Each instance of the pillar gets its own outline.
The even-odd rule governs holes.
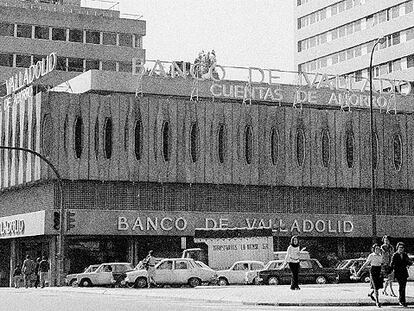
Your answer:
[[[16,249],[16,239],[11,239],[10,244],[10,265],[9,282],[9,286],[12,287],[14,286],[13,281],[13,272],[16,266],[17,263],[18,265],[17,259],[17,255],[18,251]]]
[[[345,239],[346,238],[338,238],[337,241],[337,249],[338,257],[341,258],[345,258],[346,254]]]
[[[132,263],[134,266],[137,265],[138,261],[138,242],[135,237],[131,237],[129,238],[128,239],[128,261]]]
[[[52,236],[50,240],[49,247],[49,255],[50,267],[49,282],[49,286],[56,286],[57,284],[57,274],[59,271],[58,263],[57,258],[57,242],[58,236]]]

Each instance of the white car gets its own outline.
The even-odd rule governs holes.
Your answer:
[[[76,281],[77,281],[77,277],[78,273],[74,273],[76,274],[68,274],[65,278],[65,284],[71,286],[75,285]],[[100,265],[98,264],[94,265],[91,265],[86,268],[83,272],[83,273],[87,273],[95,271]]]
[[[414,259],[414,255],[410,254],[409,253],[409,258],[413,263],[410,267],[409,265],[408,271],[409,277],[408,276],[408,281],[414,281]]]
[[[254,277],[252,278],[251,276],[256,274],[259,271],[264,269],[264,263],[260,261],[239,261],[234,263],[230,269],[217,271],[218,279],[218,285],[223,286],[233,284],[249,284],[254,283]]]
[[[270,260],[265,266],[263,270],[269,270],[278,269],[282,267],[284,262],[284,260]],[[248,271],[246,274],[246,283],[249,284],[259,284],[257,278],[259,271],[257,271],[251,270],[253,271]]]
[[[113,285],[115,280],[116,280],[118,276],[126,272],[135,269],[131,263],[119,262],[115,262],[113,263],[104,263],[99,266],[95,271],[86,273],[81,273],[77,275],[77,284],[80,286],[94,286]]]
[[[199,286],[203,283],[208,283],[215,282],[217,276],[215,271],[211,269],[207,266],[207,268],[197,263],[193,259],[187,258],[173,258],[171,259],[164,259],[155,266],[155,272],[154,279],[157,285],[185,285],[187,284],[193,287]],[[148,286],[147,271],[139,268],[132,271],[127,272],[123,283],[131,287],[143,288]]]

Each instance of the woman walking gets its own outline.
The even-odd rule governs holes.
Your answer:
[[[405,244],[402,242],[398,242],[396,247],[397,251],[393,254],[391,262],[391,266],[394,271],[395,278],[397,279],[399,286],[399,304],[404,307],[407,307],[405,292],[407,282],[408,274],[407,267],[411,265],[412,263],[405,251]]]
[[[287,253],[285,258],[285,262],[287,262],[292,273],[291,285],[290,289],[293,290],[300,290],[299,285],[299,278],[298,280],[299,270],[300,261],[299,254],[300,250],[297,236],[292,236],[289,247],[288,246]]]
[[[383,288],[383,279],[381,275],[381,268],[383,261],[383,257],[381,253],[381,249],[379,245],[375,243],[372,247],[372,253],[370,254],[365,262],[359,270],[356,276],[359,276],[362,270],[369,264],[371,265],[370,271],[371,287],[372,291],[368,295],[376,304],[377,307],[381,307],[378,296],[378,290]],[[372,295],[375,294],[375,297]]]
[[[381,247],[383,258],[383,263],[384,275],[386,278],[384,285],[383,291],[381,292],[385,295],[388,295],[387,290],[388,285],[390,289],[390,294],[392,297],[396,297],[392,287],[392,283],[394,279],[394,273],[392,268],[391,267],[391,259],[394,253],[394,248],[390,243],[389,237],[385,234],[382,239],[383,244]]]

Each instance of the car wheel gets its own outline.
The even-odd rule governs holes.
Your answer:
[[[318,276],[316,279],[316,284],[326,284],[327,282],[327,280],[325,276]]]
[[[226,278],[222,277],[220,279],[219,277],[218,284],[220,286],[225,286],[229,285],[228,280]]]
[[[271,285],[279,285],[279,279],[276,277],[270,277],[268,281],[268,284]]]
[[[69,282],[69,286],[75,287],[76,283],[77,280],[75,279],[73,279]]]
[[[88,279],[82,279],[79,284],[81,287],[88,287],[92,286],[92,282]]]
[[[190,278],[188,282],[188,283],[190,286],[191,287],[196,287],[201,285],[201,280],[198,278],[193,277],[195,278]]]
[[[140,278],[137,278],[134,284],[135,287],[138,288],[144,288],[148,286],[147,281],[147,279],[142,277],[138,277]]]

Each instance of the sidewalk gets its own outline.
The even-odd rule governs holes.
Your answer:
[[[48,289],[52,291],[77,292],[122,296],[134,296],[162,298],[169,299],[214,302],[224,302],[241,303],[247,305],[290,306],[374,306],[374,303],[367,295],[369,291],[369,284],[357,284],[313,285],[302,285],[300,291],[291,291],[288,285],[274,286],[228,286],[224,287],[212,286],[202,286],[195,288],[157,288],[147,289],[109,288],[73,288],[69,287],[53,288]],[[380,294],[380,301],[382,305],[398,305],[398,298],[387,296]],[[407,303],[414,306],[414,283],[412,282],[407,284]],[[398,284],[393,284],[394,291],[398,294]]]

